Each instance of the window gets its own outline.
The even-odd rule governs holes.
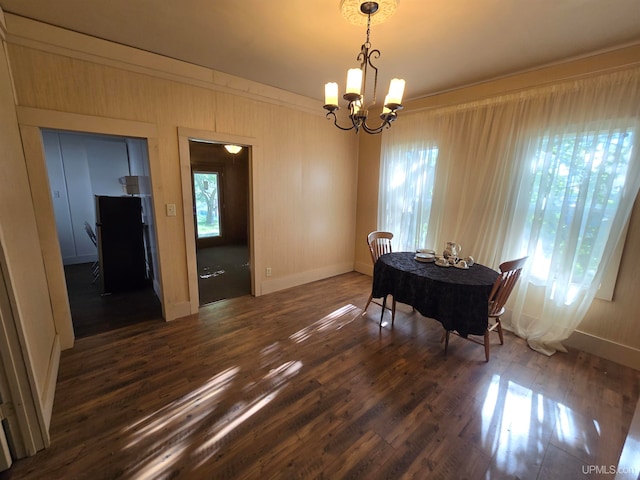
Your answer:
[[[193,179],[196,214],[197,238],[204,238],[217,237],[221,236],[220,219],[219,173],[210,172],[201,172],[193,171]]]
[[[566,302],[571,303],[572,291],[579,285],[588,284],[595,277],[620,201],[631,156],[633,141],[633,131],[625,128],[613,128],[608,130],[562,133],[541,136],[531,141],[529,170],[525,174],[523,189],[529,195],[526,221],[522,239],[522,250],[532,255],[530,279],[543,283],[560,282],[576,287],[568,289]]]
[[[427,234],[431,209],[438,152],[437,146],[429,146],[412,150],[406,147],[394,148],[390,154],[386,154],[381,165],[379,211],[378,225],[380,229],[394,232],[394,249],[408,251],[423,247],[427,244]]]

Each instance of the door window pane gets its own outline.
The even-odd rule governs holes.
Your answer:
[[[210,172],[193,172],[193,179],[196,214],[197,238],[204,238],[217,237],[221,235],[220,218],[219,174]]]

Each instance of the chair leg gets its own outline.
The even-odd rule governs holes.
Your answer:
[[[392,300],[392,320],[391,325],[393,329],[395,316],[396,306],[396,301],[394,297]]]
[[[501,324],[500,318],[498,318],[496,319],[497,325],[497,330],[499,335],[500,343],[502,346],[504,343],[503,332]]]
[[[363,313],[366,312],[366,311],[368,307],[372,301],[373,297],[372,298],[372,293],[369,297],[365,307]]]
[[[489,360],[490,352],[490,341],[489,330],[486,330],[484,334],[484,342],[485,354],[486,362],[490,361]]]

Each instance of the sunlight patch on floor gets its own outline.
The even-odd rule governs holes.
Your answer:
[[[168,448],[161,448],[164,443],[178,432],[184,431],[188,432],[214,411],[219,397],[223,394],[233,381],[239,371],[239,367],[232,367],[216,375],[203,385],[195,390],[150,415],[146,416],[124,429],[123,433],[131,435],[130,439],[123,449],[139,448],[139,444],[144,444],[146,452],[160,452],[158,456],[151,454],[129,471],[130,478],[137,478],[141,479],[156,478],[159,471],[170,469],[173,464],[180,459],[182,452],[190,446],[187,438]]]
[[[310,338],[313,333],[323,331],[333,327],[338,330],[355,320],[354,315],[346,319],[341,318],[359,307],[352,304],[348,304],[323,317],[312,324],[292,334],[289,338],[297,343],[301,343]]]
[[[122,432],[132,436],[124,448],[143,448],[146,453],[142,460],[138,459],[135,465],[126,472],[127,478],[138,479],[159,478],[171,470],[179,462],[183,462],[186,455],[195,461],[192,468],[196,469],[216,454],[224,444],[224,439],[245,422],[273,401],[286,386],[289,380],[299,373],[303,366],[302,362],[293,360],[284,363],[266,372],[260,380],[251,386],[259,392],[253,399],[236,403],[223,412],[211,426],[207,426],[207,422],[212,420],[212,415],[221,400],[221,396],[237,378],[240,368],[236,367],[229,368],[213,377],[204,385],[178,400],[132,424]]]
[[[196,456],[203,456],[202,460],[194,467],[197,468],[208,461],[211,457],[217,453],[222,446],[222,440],[235,429],[274,400],[289,380],[299,372],[303,365],[300,361],[291,361],[285,363],[278,367],[267,372],[261,381],[267,382],[270,390],[254,399],[253,401],[236,405],[229,410],[229,413],[222,418],[207,433],[212,436],[205,442],[197,448],[195,452]]]
[[[492,379],[485,396],[481,412],[482,416],[481,434],[483,443],[489,452],[495,455],[495,466],[505,473],[517,475],[527,471],[531,466],[524,463],[534,458],[542,459],[549,439],[555,435],[555,440],[570,450],[581,450],[590,455],[593,453],[594,442],[602,436],[600,423],[594,418],[586,425],[581,424],[579,417],[571,408],[510,380],[502,379],[497,373]]]
[[[124,430],[125,432],[134,431],[136,437],[131,443],[126,446],[127,448],[135,445],[135,443],[146,436],[151,435],[161,429],[166,427],[167,423],[180,417],[182,422],[184,413],[202,402],[209,401],[224,392],[235,376],[239,372],[239,367],[232,367],[218,374],[210,379],[207,383],[180,399],[174,402],[128,426]]]

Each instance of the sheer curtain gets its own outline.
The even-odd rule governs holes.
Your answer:
[[[431,243],[431,239],[427,237],[427,233],[433,233],[436,229],[431,223],[431,216],[435,174],[438,158],[438,149],[435,143],[426,139],[422,141],[413,141],[399,143],[395,148],[388,149],[383,155],[380,174],[379,205],[384,206],[378,210],[378,225],[381,230],[394,232],[394,250],[413,251]]]
[[[528,266],[511,298],[512,315],[505,322],[515,333],[527,339],[531,347],[546,354],[553,353],[578,325],[594,297],[610,255],[630,214],[640,183],[639,133],[640,111],[640,68],[500,96],[468,104],[404,114],[383,137],[380,180],[379,227],[393,231],[400,240],[393,248],[407,250],[424,246],[441,250],[448,239],[461,244],[463,256],[472,255],[479,262],[496,268],[502,261],[529,254]],[[430,209],[421,208],[422,218],[414,220],[416,209],[413,202],[417,198]],[[420,160],[430,156],[436,165]],[[430,191],[420,185],[433,185]],[[418,170],[415,165],[430,165]]]
[[[529,109],[527,127],[520,135],[517,158],[522,170],[515,188],[514,214],[506,237],[509,256],[529,255],[530,259],[526,275],[515,291],[512,316],[508,326],[516,333],[527,340],[531,348],[548,355],[564,348],[561,342],[569,337],[584,317],[596,294],[607,266],[628,220],[640,185],[640,80],[637,71],[602,77],[565,86],[533,102]]]

